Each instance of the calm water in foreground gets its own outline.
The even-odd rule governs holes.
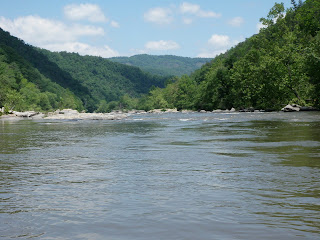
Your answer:
[[[240,239],[246,240],[269,239],[319,239],[320,233],[320,113],[286,113],[184,114],[136,115],[122,121],[33,121],[29,120],[9,121],[0,120],[0,239],[95,239],[99,240],[156,239],[215,239],[219,240]]]

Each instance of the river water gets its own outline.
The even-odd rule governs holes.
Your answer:
[[[143,239],[216,239],[220,240],[239,239],[319,239],[320,231],[320,112],[308,113],[236,113],[230,114],[216,113],[172,113],[135,115],[120,121],[74,121],[22,120],[14,121],[0,120],[0,239],[108,239],[112,240]]]

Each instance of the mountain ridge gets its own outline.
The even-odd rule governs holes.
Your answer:
[[[141,54],[128,57],[124,56],[109,58],[108,59],[112,61],[132,66],[140,67],[144,71],[154,74],[162,76],[177,76],[188,75],[198,69],[205,64],[211,61],[213,58],[197,58],[185,57],[173,55],[157,55]]]

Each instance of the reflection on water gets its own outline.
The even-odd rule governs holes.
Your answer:
[[[320,232],[320,185],[319,181],[320,165],[320,113],[211,114],[181,114],[137,115],[122,121],[0,121],[0,239],[32,238],[37,239],[273,239],[317,239]]]

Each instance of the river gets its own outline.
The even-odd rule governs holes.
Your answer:
[[[92,239],[96,240],[159,239],[210,239],[226,240],[239,239],[243,240],[270,239],[319,239],[320,233],[320,112],[299,112],[295,113],[176,113],[134,115],[124,120],[114,121],[19,120],[15,121],[0,120],[0,239]]]

